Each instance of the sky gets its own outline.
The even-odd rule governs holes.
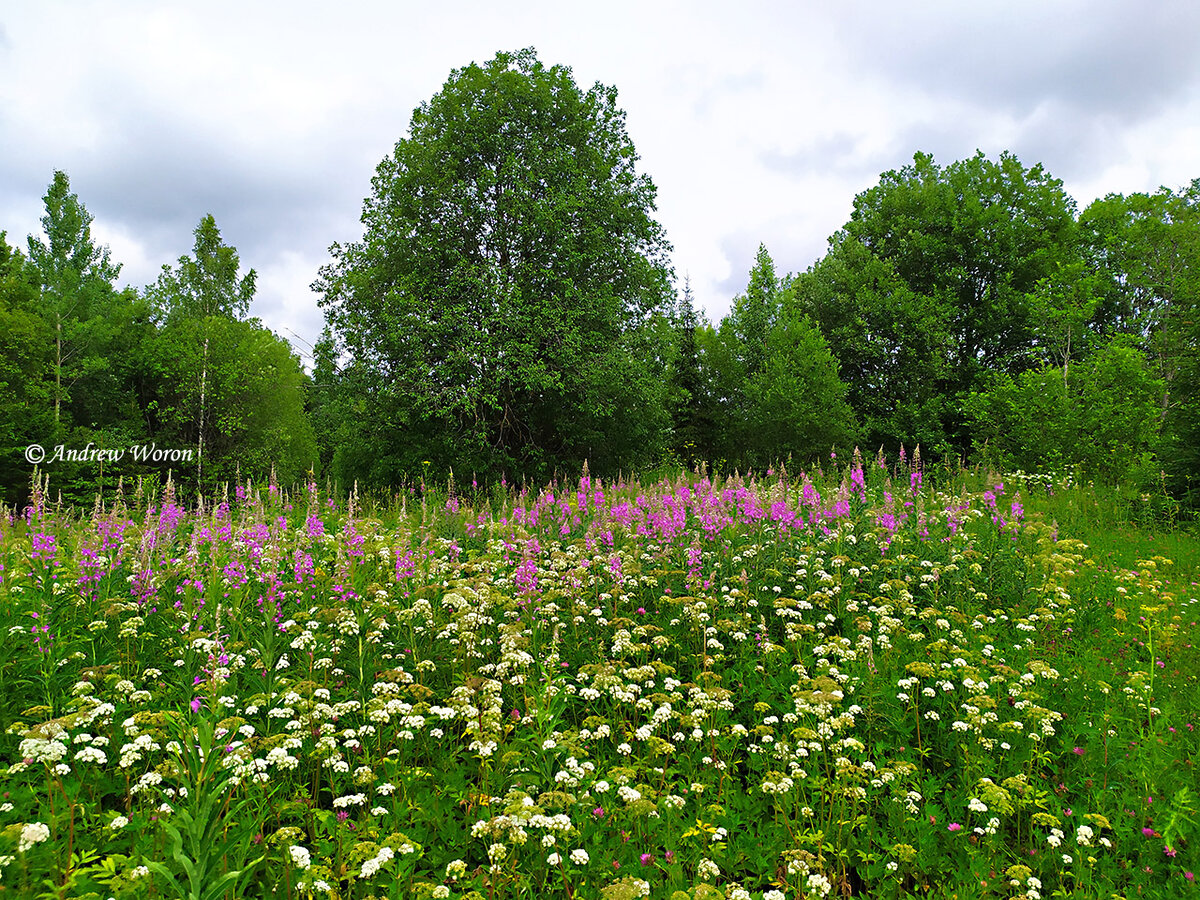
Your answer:
[[[855,195],[926,151],[942,166],[980,151],[993,158],[1010,150],[1026,165],[1043,164],[1080,206],[1107,194],[1183,187],[1200,175],[1200,4],[1187,0],[1144,3],[1107,0],[931,0],[927,2],[691,2],[517,3],[306,2],[115,0],[7,0],[0,12],[0,228],[18,248],[41,229],[42,199],[56,169],[64,172],[94,219],[93,234],[122,266],[120,284],[143,287],[192,248],[194,228],[208,213],[259,280],[252,312],[305,355],[324,324],[311,285],[333,245],[361,237],[360,214],[375,168],[406,135],[412,111],[440,89],[454,69],[530,46],[545,65],[566,64],[583,89],[597,82],[616,87],[642,171],[657,185],[657,219],[666,231],[678,284],[688,277],[696,302],[715,323],[744,288],[758,246],[765,243],[780,273],[804,271],[824,254],[828,239],[850,216]]]

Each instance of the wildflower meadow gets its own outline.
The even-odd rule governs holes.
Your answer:
[[[699,472],[601,482],[586,475],[539,486],[420,483],[385,497],[343,496],[312,483],[293,491],[247,483],[184,505],[167,486],[124,485],[86,513],[57,504],[46,485],[0,522],[0,892],[7,896],[65,898],[546,898],[786,900],[845,897],[902,898],[1200,897],[1192,874],[1200,868],[1198,555],[1179,560],[1121,543],[1102,552],[1082,534],[1094,489],[1059,478],[966,471],[927,472],[911,457],[896,466],[856,454],[804,471],[718,477]]]

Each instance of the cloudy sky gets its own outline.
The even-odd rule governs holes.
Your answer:
[[[922,150],[944,165],[980,150],[991,156],[1010,149],[1028,165],[1041,161],[1082,207],[1103,194],[1181,187],[1200,174],[1200,3],[1026,0],[912,2],[743,2],[737,12],[729,2],[488,3],[330,2],[9,0],[0,14],[0,227],[17,246],[40,227],[41,199],[55,169],[62,169],[95,219],[94,231],[123,265],[122,283],[143,286],[192,247],[192,230],[207,212],[260,278],[253,313],[304,351],[323,323],[309,287],[333,242],[359,238],[358,216],[375,167],[405,133],[414,107],[438,91],[454,68],[532,45],[544,63],[570,65],[579,85],[614,84],[644,170],[658,186],[658,216],[673,246],[677,278],[689,275],[697,301],[715,321],[743,287],[759,241],[768,245],[780,272],[804,270],[823,254],[828,236],[847,221],[855,195]]]

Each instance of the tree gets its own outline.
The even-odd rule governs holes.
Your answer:
[[[917,293],[899,276],[892,261],[874,255],[864,244],[841,232],[832,239],[828,254],[791,282],[797,306],[815,320],[838,361],[838,370],[848,387],[847,399],[862,423],[869,447],[924,446],[928,452],[945,453],[948,449],[944,423],[948,416],[943,392],[951,356],[951,308],[946,298]]]
[[[192,254],[181,256],[176,266],[166,266],[145,295],[161,325],[154,349],[162,393],[156,404],[157,434],[162,440],[196,448],[195,480],[202,487],[233,478],[239,469],[243,475],[265,477],[274,465],[281,481],[297,481],[317,460],[315,439],[305,410],[307,378],[289,345],[254,319],[244,319],[254,295],[256,275],[253,269],[242,275],[237,249],[224,243],[212,215],[204,215],[195,230]]]
[[[181,256],[175,269],[165,264],[157,281],[146,293],[160,320],[168,331],[181,329],[195,336],[202,346],[198,367],[195,437],[197,448],[196,476],[198,484],[202,482],[206,438],[210,413],[208,374],[210,344],[213,328],[221,325],[222,321],[236,321],[246,314],[255,290],[256,274],[254,269],[239,277],[240,261],[236,249],[223,243],[213,215],[206,214],[193,232],[195,238],[192,255]]]
[[[751,428],[748,435],[748,449],[759,464],[763,465],[790,455],[805,463],[815,460],[834,446],[850,447],[859,433],[854,412],[846,401],[847,388],[838,375],[837,362],[815,323],[793,303],[785,300],[784,307],[767,338],[762,368],[747,384]]]
[[[164,265],[158,280],[149,293],[160,321],[165,322],[183,317],[197,319],[219,316],[229,319],[242,319],[246,317],[256,289],[257,273],[252,269],[244,275],[240,275],[240,260],[237,249],[223,242],[213,214],[205,214],[194,231],[193,254],[180,257],[175,268]]]
[[[92,217],[70,188],[68,176],[63,171],[56,171],[44,197],[46,213],[41,220],[45,239],[28,237],[28,257],[32,280],[41,288],[44,317],[53,327],[54,420],[57,427],[62,418],[62,409],[74,382],[103,366],[95,352],[94,330],[104,319],[103,303],[113,293],[120,266],[111,262],[109,248],[96,245],[91,234]]]
[[[1091,264],[1098,274],[1100,300],[1097,327],[1134,336],[1154,361],[1162,387],[1157,413],[1164,433],[1159,453],[1170,490],[1192,506],[1200,506],[1200,377],[1200,205],[1200,178],[1185,188],[1174,192],[1162,187],[1152,194],[1110,195],[1091,204],[1081,217]]]
[[[289,344],[255,320],[239,320],[221,316],[182,319],[160,333],[157,346],[162,375],[171,389],[164,392],[160,406],[158,444],[173,447],[203,446],[206,463],[197,473],[204,487],[233,480],[239,472],[244,477],[265,478],[274,467],[281,484],[296,484],[317,461],[316,441],[305,410],[306,377]]]
[[[747,378],[754,378],[762,369],[765,360],[767,340],[778,314],[780,285],[771,256],[764,245],[760,243],[754,264],[750,271],[746,292],[734,298],[730,315],[730,322],[742,367]]]
[[[30,469],[25,463],[24,449],[32,443],[45,444],[53,432],[52,404],[54,385],[50,369],[53,331],[38,312],[39,290],[29,279],[24,255],[7,244],[4,232],[0,232],[0,502],[16,505],[28,487]]]
[[[618,398],[610,391],[615,373],[628,364],[629,340],[669,298],[668,244],[653,217],[655,188],[635,167],[637,157],[613,88],[598,84],[586,92],[577,87],[567,67],[544,67],[531,49],[453,71],[441,91],[414,112],[409,133],[379,165],[363,210],[364,238],[332,249],[333,258],[314,285],[331,326],[355,365],[368,376],[389,420],[405,426],[386,440],[400,468],[419,471],[423,459],[485,471],[506,468],[540,475],[557,465],[576,464],[602,441],[614,440],[619,403],[657,402],[651,397]],[[588,436],[575,428],[580,419],[589,422]]]
[[[1079,465],[1087,474],[1114,483],[1125,479],[1158,442],[1159,424],[1154,408],[1163,388],[1142,351],[1121,334],[1075,366],[1075,377],[1069,381],[1057,365],[1047,365],[1014,375],[994,373],[986,390],[975,392],[963,403],[972,423],[977,450],[986,447],[997,462],[1034,471]]]
[[[911,431],[921,421],[926,448],[943,452],[966,445],[959,400],[981,385],[987,372],[1017,373],[1034,365],[1035,330],[1029,314],[1029,297],[1040,283],[1079,256],[1074,202],[1040,165],[1027,168],[1008,152],[994,162],[980,154],[942,168],[927,154],[917,153],[909,166],[882,174],[879,184],[856,197],[850,222],[831,241],[831,252],[841,256],[836,266],[814,268],[804,291],[837,315],[832,322],[815,313],[849,379],[856,379],[851,358],[862,350],[834,335],[835,329],[860,328],[866,341],[884,340],[884,346],[871,352],[875,366],[894,370],[882,385],[891,391],[903,385],[924,395],[916,405],[907,399],[890,412],[884,408],[893,398],[875,398],[876,413],[860,406],[873,431],[885,427],[900,429],[880,436],[890,444],[914,437]],[[897,316],[876,306],[857,323],[851,294],[833,298],[845,288],[819,282],[829,276],[844,284],[874,285],[872,303],[898,301],[904,311]],[[867,378],[854,392],[859,402],[876,389]],[[895,368],[902,357],[917,365]],[[938,379],[931,385],[922,380],[932,373]],[[904,319],[921,326],[908,331]],[[885,328],[874,332],[871,320]]]
[[[701,459],[711,459],[713,420],[697,334],[702,325],[701,317],[695,307],[689,282],[686,278],[674,319],[675,364],[672,369],[671,413],[672,451],[677,459],[687,466],[692,467]]]
[[[1047,362],[1061,364],[1064,389],[1069,386],[1069,365],[1071,361],[1086,353],[1089,334],[1088,325],[1093,320],[1098,304],[1096,293],[1096,279],[1089,273],[1083,259],[1078,259],[1057,267],[1052,273],[1039,280],[1027,298],[1029,304],[1031,321],[1037,343]]]

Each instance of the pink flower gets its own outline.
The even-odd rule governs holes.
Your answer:
[[[957,832],[961,830],[963,826],[959,823],[955,822],[948,825],[948,830],[951,832]]]
[[[1084,748],[1077,746],[1073,748],[1073,752],[1077,755],[1083,756],[1084,752]]]
[[[1144,827],[1142,830],[1142,834],[1147,837],[1153,837],[1157,836],[1157,832],[1155,832],[1153,828],[1149,827]]]
[[[201,701],[198,697],[193,699],[190,703],[190,707],[193,713],[198,712],[201,706]]]
[[[1177,855],[1177,851],[1173,848],[1169,846],[1164,846],[1164,852],[1167,857],[1173,858]]]
[[[650,865],[654,860],[654,856],[649,853],[643,853],[640,857],[641,865],[644,867]]]

